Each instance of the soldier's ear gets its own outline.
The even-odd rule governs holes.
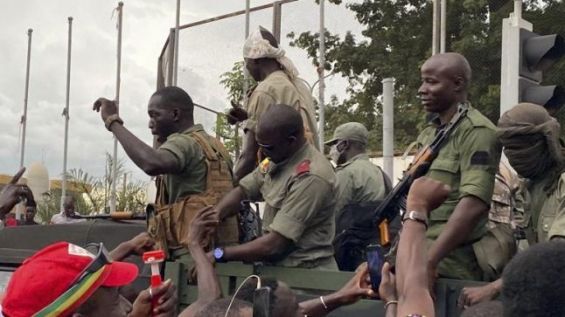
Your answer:
[[[464,91],[466,87],[466,83],[464,78],[461,76],[456,76],[453,82],[454,82],[455,86],[455,91],[459,93]]]
[[[181,110],[177,108],[174,108],[172,111],[173,119],[174,121],[178,121],[180,120]]]

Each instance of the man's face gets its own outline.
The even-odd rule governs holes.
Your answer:
[[[421,77],[422,83],[418,91],[421,102],[425,110],[432,113],[440,113],[448,109],[456,102],[457,92],[457,85],[454,83],[453,78],[447,75],[445,70],[437,60],[429,60],[421,67]]]
[[[125,317],[132,311],[132,305],[129,301],[119,294],[119,289],[115,287],[112,288],[108,287],[100,287],[79,309],[75,316],[102,317]]]
[[[250,75],[252,76],[255,81],[261,81],[260,71],[260,67],[258,61],[255,59],[244,58],[245,62],[245,66]]]
[[[174,129],[175,116],[173,110],[162,105],[162,100],[161,96],[152,96],[149,102],[148,106],[149,124],[149,128],[152,134],[164,139],[168,137],[171,134],[175,132]]]
[[[272,133],[275,131],[268,131],[272,129],[270,129],[259,126],[257,130],[256,141],[261,151],[265,156],[270,158],[274,163],[278,163],[283,161],[290,157],[294,153],[289,153],[291,143],[297,140],[293,137],[283,137],[284,132],[282,133]]]
[[[70,199],[66,199],[63,205],[64,210],[66,214],[73,214],[75,210],[75,205],[74,200]]]

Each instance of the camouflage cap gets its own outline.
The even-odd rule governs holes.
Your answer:
[[[362,124],[357,122],[348,122],[337,127],[334,132],[333,138],[325,143],[327,145],[332,145],[340,140],[345,140],[356,141],[366,145],[368,142],[368,131],[366,127]]]

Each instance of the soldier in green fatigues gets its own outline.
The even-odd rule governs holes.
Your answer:
[[[335,229],[334,211],[335,201],[335,175],[331,165],[324,156],[305,140],[301,117],[297,111],[285,105],[272,105],[258,122],[256,140],[266,158],[252,173],[241,180],[239,186],[226,195],[215,207],[219,220],[237,211],[242,200],[249,199],[257,201],[264,200],[266,204],[263,217],[263,235],[256,240],[237,246],[216,249],[208,256],[218,262],[233,261],[263,261],[270,264],[281,266],[326,269],[337,269],[333,254],[332,242]]]
[[[261,27],[252,33],[246,41],[243,50],[246,69],[258,84],[250,93],[245,110],[240,107],[236,107],[230,111],[229,123],[246,120],[243,126],[245,134],[244,139],[244,147],[235,167],[234,174],[237,180],[250,173],[257,165],[257,154],[259,149],[255,139],[257,123],[268,108],[274,104],[282,104],[290,106],[299,112],[302,118],[305,134],[307,141],[315,147],[319,147],[315,114],[311,93],[304,83],[298,76],[298,71],[290,59],[285,56],[285,51],[279,47],[275,37],[268,31]]]
[[[502,115],[498,123],[497,135],[504,148],[504,152],[510,164],[519,175],[525,179],[518,193],[518,207],[524,214],[524,221],[518,224],[526,233],[529,246],[554,239],[565,239],[565,150],[559,138],[560,126],[556,119],[551,117],[547,110],[538,105],[525,103],[517,105]],[[489,284],[466,293],[460,299],[460,306],[467,306],[496,297],[501,291],[503,284],[502,278]]]
[[[450,186],[452,190],[447,200],[430,214],[430,225],[427,235],[429,247],[428,271],[430,275],[429,282],[433,283],[438,276],[457,279],[478,280],[482,279],[482,272],[477,262],[472,245],[486,233],[489,206],[492,196],[495,176],[500,156],[500,150],[496,140],[494,124],[478,111],[470,106],[467,101],[467,89],[471,76],[471,70],[467,61],[462,55],[453,53],[435,55],[426,61],[421,69],[422,84],[418,92],[425,110],[435,116],[428,127],[420,134],[417,141],[422,146],[430,144],[437,132],[450,122],[460,106],[469,107],[466,117],[462,120],[441,149],[438,156],[433,162],[425,176],[438,180]]]
[[[391,186],[389,179],[378,166],[370,162],[366,150],[368,142],[368,131],[363,124],[355,122],[349,122],[337,127],[334,133],[334,137],[325,144],[331,146],[330,156],[337,165],[336,170],[336,238],[334,242],[335,256],[340,270],[354,271],[365,260],[364,253],[365,248],[369,243],[378,243],[378,233],[372,224],[374,212],[389,190]]]

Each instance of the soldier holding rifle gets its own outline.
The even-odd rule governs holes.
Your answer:
[[[429,229],[426,234],[429,246],[428,263],[429,281],[431,286],[438,276],[457,279],[478,280],[482,279],[482,273],[473,249],[473,244],[481,239],[486,232],[489,206],[493,191],[495,175],[500,157],[500,148],[497,143],[494,124],[477,110],[471,107],[467,99],[467,91],[471,77],[471,68],[465,57],[456,53],[436,54],[428,59],[421,68],[422,84],[418,91],[424,109],[435,116],[428,126],[422,131],[417,140],[420,146],[429,145],[436,135],[448,124],[461,108],[467,108],[466,114],[442,146],[425,175],[449,185],[452,189],[447,199],[442,205],[431,212],[429,218]]]

